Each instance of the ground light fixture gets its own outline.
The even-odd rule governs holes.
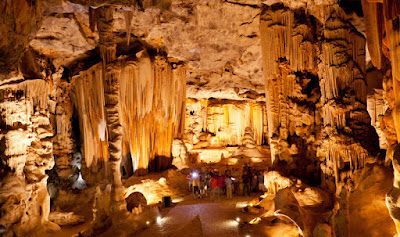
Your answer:
[[[240,218],[238,216],[236,219],[237,222],[240,222]]]
[[[146,221],[146,224],[149,225],[150,223],[150,221]]]
[[[160,223],[162,219],[159,215],[156,220],[157,220],[158,223]]]

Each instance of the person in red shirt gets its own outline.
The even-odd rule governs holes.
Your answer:
[[[211,182],[211,193],[210,197],[213,201],[214,200],[218,193],[217,194],[218,190],[218,177],[214,174],[211,179],[210,184]]]

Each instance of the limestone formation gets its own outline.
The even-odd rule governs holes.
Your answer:
[[[305,168],[317,162],[316,153],[316,143],[319,138],[322,120],[322,112],[320,108],[320,87],[317,71],[317,44],[314,35],[318,28],[311,20],[310,16],[301,10],[291,10],[279,4],[263,7],[260,26],[264,68],[271,68],[265,75],[266,81],[266,99],[268,122],[268,133],[271,150],[271,158],[273,163],[285,162],[289,164],[296,162]]]
[[[187,148],[185,144],[182,140],[178,139],[175,139],[172,144],[172,157],[173,155],[172,165],[173,165],[179,169],[181,169],[188,168],[188,166],[190,162],[189,160]]]
[[[45,80],[37,79],[9,85],[2,85],[0,88],[0,124],[2,151],[1,155],[2,161],[2,169],[8,170],[2,178],[0,185],[0,195],[1,209],[4,214],[0,218],[0,224],[6,228],[7,235],[24,235],[31,233],[39,232],[47,229],[52,231],[60,227],[48,221],[48,217],[50,212],[50,199],[47,189],[47,181],[48,177],[45,172],[54,166],[53,149],[53,145],[50,138],[54,135],[53,125],[50,120],[50,115],[55,112],[49,97],[50,93],[50,86]]]
[[[2,73],[0,80],[10,79],[9,77],[9,73],[15,74],[20,59],[27,48],[29,42],[35,34],[39,27],[41,22],[43,9],[42,6],[42,1],[33,1],[19,0],[15,1],[11,0],[1,1],[0,7],[1,15],[0,21],[2,25],[0,29],[1,35],[9,37],[1,37],[0,42],[0,52],[1,56],[0,63],[0,70]]]
[[[243,209],[257,216],[246,225],[238,225],[235,221],[225,220],[221,226],[237,230],[240,235],[250,233],[255,236],[392,236],[400,231],[399,197],[400,85],[400,5],[398,0],[264,0],[188,0],[182,1],[160,0],[2,0],[0,7],[0,236],[40,236],[65,234],[73,224],[76,234],[86,236],[130,236],[157,223],[161,230],[159,204],[166,195],[178,201],[188,194],[186,176],[190,168],[224,171],[229,168],[239,176],[242,164],[265,171],[264,181],[267,191]],[[203,229],[204,216],[200,215],[165,235],[189,235],[191,224],[197,228],[193,235],[209,234],[209,227]],[[393,187],[391,191],[392,174],[391,161],[394,171]]]
[[[225,100],[214,99],[197,101],[189,99],[187,102],[186,116],[185,135],[187,143],[194,145],[198,144],[201,141],[207,141],[207,146],[213,146],[242,145],[246,130],[245,130],[247,126],[252,129],[254,134],[255,144],[253,145],[259,145],[267,143],[266,132],[266,121],[264,102]],[[205,132],[211,133],[211,136],[205,137]]]
[[[390,215],[394,222],[396,227],[397,233],[400,233],[400,208],[398,204],[398,202],[400,195],[400,184],[399,186],[400,178],[400,166],[399,168],[400,162],[399,164],[400,158],[400,147],[398,144],[394,150],[394,151],[392,163],[393,164],[394,174],[393,189],[387,194],[386,199],[386,203],[388,207]]]
[[[143,52],[138,55],[138,61],[127,61],[121,57],[116,63],[110,64],[109,69],[118,72],[119,76],[115,79],[122,85],[118,95],[114,99],[118,100],[120,104],[119,114],[124,123],[121,129],[121,151],[124,157],[131,160],[131,166],[124,167],[126,171],[132,173],[140,169],[162,170],[168,167],[171,161],[172,140],[181,133],[184,122],[182,117],[184,106],[184,92],[185,84],[182,83],[184,67],[163,57],[151,58],[147,53]],[[81,131],[83,131],[83,145],[85,161],[87,166],[95,165],[99,161],[103,162],[108,161],[110,155],[107,146],[108,129],[106,125],[105,118],[106,111],[102,110],[105,103],[104,89],[102,81],[101,65],[96,65],[87,72],[81,74],[74,79],[74,102],[79,109]],[[171,88],[167,86],[177,83],[178,87]],[[157,138],[151,141],[151,137]]]
[[[384,116],[388,108],[387,104],[385,103],[384,92],[382,89],[374,89],[374,90],[373,94],[368,95],[367,100],[367,108],[369,115],[370,113],[371,120],[371,124],[375,129],[379,137],[379,147],[382,149],[386,149],[388,148],[388,144],[386,136],[383,131],[383,127],[382,125]]]
[[[85,222],[85,217],[78,215],[77,215],[72,212],[65,213],[59,212],[51,212],[49,216],[49,220],[61,226],[66,225],[74,225]]]

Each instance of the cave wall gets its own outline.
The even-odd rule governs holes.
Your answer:
[[[30,0],[5,0],[0,3],[0,32],[3,36],[7,35],[7,37],[1,37],[0,42],[0,67],[1,75],[0,80],[9,79],[9,73],[15,72],[18,68],[18,64],[23,54],[26,50],[29,42],[33,37],[41,24],[43,8],[42,7],[42,1]]]

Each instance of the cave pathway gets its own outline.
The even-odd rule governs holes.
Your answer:
[[[202,204],[182,205],[178,205],[170,210],[167,215],[147,229],[135,236],[144,237],[167,236],[194,236],[220,237],[227,236],[234,237],[239,236],[239,224],[234,220],[241,214],[236,210],[234,205],[226,205],[219,203],[200,203]]]

